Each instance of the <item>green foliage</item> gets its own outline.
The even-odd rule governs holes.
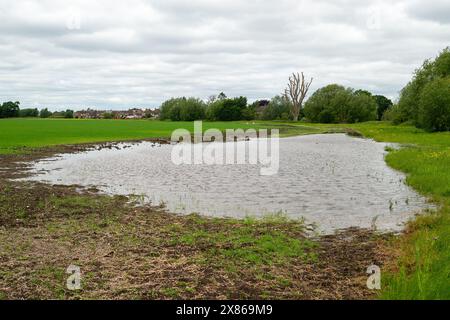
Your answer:
[[[350,123],[375,120],[377,116],[376,114],[377,106],[376,102],[372,95],[365,91],[353,91],[353,89],[344,87],[336,84],[332,84],[317,90],[306,103],[304,109],[305,116],[312,122],[331,123]]]
[[[394,104],[396,105],[393,105],[384,112],[382,117],[381,120],[384,121],[390,121],[394,123],[395,124],[397,124],[402,123],[398,120],[401,118],[401,113],[398,104]]]
[[[35,108],[36,109],[32,109],[31,108],[27,109],[21,109],[19,112],[19,117],[38,117],[39,115],[39,110]]]
[[[392,101],[384,96],[380,95],[376,95],[372,97],[374,97],[377,104],[377,119],[382,121],[384,113],[393,106],[393,105]]]
[[[41,110],[39,115],[41,119],[42,118],[50,118],[48,117],[52,116],[52,112],[51,112],[46,108],[45,108]]]
[[[247,109],[247,97],[225,98],[219,94],[219,98],[211,102],[208,106],[206,114],[207,119],[215,121],[222,121],[249,120],[255,116],[255,112],[253,108]]]
[[[445,48],[434,61],[430,60],[426,60],[420,68],[415,71],[413,78],[401,91],[396,118],[394,119],[394,123],[399,123],[407,121],[411,121],[417,125],[420,126],[424,116],[423,113],[424,110],[433,110],[429,106],[425,108],[422,107],[422,93],[428,84],[436,80],[450,76],[450,48]],[[429,103],[432,100],[426,99]],[[421,120],[418,119],[420,114]],[[432,115],[427,116],[431,117]]]
[[[69,119],[74,117],[74,111],[69,109],[65,110],[67,111],[58,111],[51,113],[50,117],[55,118],[64,118]]]
[[[184,121],[191,121],[204,119],[205,115],[205,106],[204,102],[199,99],[193,98],[187,98],[184,97],[180,98],[173,98],[166,101],[161,105],[161,120]]]
[[[291,120],[290,114],[291,106],[291,102],[284,97],[280,96],[276,96],[272,98],[268,106],[262,111],[261,119],[266,120]]]
[[[113,113],[111,112],[106,112],[102,114],[102,118],[105,119],[113,119],[114,117]]]
[[[19,107],[20,103],[18,102],[14,102],[10,101],[8,102],[4,102],[4,103],[0,105],[0,118],[5,118],[18,117],[19,115],[20,108]]]
[[[74,118],[74,111],[69,109],[68,109],[64,112],[63,113],[64,118],[68,119],[73,118]]]
[[[417,122],[418,126],[430,131],[450,131],[450,77],[445,78],[436,79],[426,85],[423,89],[420,96],[418,117]]]

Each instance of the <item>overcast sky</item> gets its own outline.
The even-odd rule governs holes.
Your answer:
[[[282,92],[290,72],[303,71],[314,79],[311,91],[330,83],[337,83],[396,98],[400,89],[408,82],[413,71],[427,58],[435,57],[439,51],[450,44],[450,0],[386,0],[372,1],[350,0],[240,0],[141,0],[67,1],[45,0],[36,1],[14,0],[0,0],[0,101],[19,100],[23,107],[48,107],[52,109],[91,107],[110,109],[119,109],[137,106],[156,107],[165,99],[175,96],[195,96],[203,99],[223,91],[229,96],[245,95],[251,100],[271,97]]]

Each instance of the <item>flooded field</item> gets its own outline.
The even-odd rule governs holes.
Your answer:
[[[262,216],[281,212],[292,218],[305,218],[306,222],[316,224],[321,231],[328,232],[347,227],[375,227],[379,230],[400,230],[404,222],[427,206],[424,199],[404,184],[405,176],[387,166],[384,160],[386,144],[366,139],[354,138],[341,134],[311,135],[280,139],[280,163],[278,175],[260,176],[260,165],[174,165],[171,160],[172,145],[162,145],[146,142],[131,144],[120,144],[116,147],[71,154],[65,154],[33,164],[31,180],[66,185],[94,186],[106,193],[128,195],[133,194],[156,205],[164,203],[169,211],[185,214],[193,212],[211,216],[229,217]]]

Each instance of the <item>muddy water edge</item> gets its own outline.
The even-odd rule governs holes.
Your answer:
[[[195,215],[184,216],[168,213],[164,208],[147,205],[138,206],[125,196],[109,196],[100,194],[94,189],[83,189],[77,186],[61,186],[9,180],[28,176],[28,162],[51,157],[61,153],[81,152],[100,144],[72,145],[37,149],[14,155],[0,155],[0,299],[38,298],[71,299],[176,299],[217,299],[224,298],[247,299],[370,299],[376,297],[376,292],[367,289],[367,267],[374,264],[381,267],[394,258],[396,253],[388,251],[386,244],[394,236],[390,234],[378,234],[370,230],[351,228],[332,235],[312,237],[301,223],[282,219],[266,220],[211,218]],[[72,264],[80,266],[82,274],[82,290],[70,292],[66,287],[66,268]],[[102,147],[113,148],[115,143],[103,143]]]

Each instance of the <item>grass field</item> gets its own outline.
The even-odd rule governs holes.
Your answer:
[[[438,212],[421,216],[411,223],[405,234],[395,240],[389,245],[390,249],[398,253],[398,259],[389,264],[389,270],[384,270],[380,298],[389,299],[450,299],[450,142],[450,133],[428,133],[411,126],[393,126],[389,123],[375,122],[347,125],[334,125],[295,123],[267,122],[222,122],[204,123],[204,128],[268,128],[279,127],[284,135],[326,132],[351,128],[360,132],[365,136],[380,141],[400,143],[404,145],[402,149],[390,152],[386,158],[387,163],[394,168],[405,172],[408,176],[407,183],[436,203],[439,207]],[[177,128],[193,129],[193,124],[180,122],[96,120],[71,120],[9,119],[0,121],[0,154],[27,152],[28,148],[42,147],[50,145],[82,143],[103,141],[139,139],[161,137],[169,137],[172,131]],[[205,237],[210,241],[216,241],[205,234],[199,236],[188,234],[179,241],[186,242],[194,242]]]
[[[151,138],[169,138],[174,129],[183,128],[193,131],[193,122],[168,122],[145,120],[92,120],[70,119],[2,119],[0,122],[0,154],[13,153],[19,152],[25,148],[31,148],[62,144],[71,144],[120,140],[127,140]],[[247,129],[252,128],[258,129],[263,128],[281,127],[282,133],[286,134],[293,130],[300,134],[319,130],[314,128],[297,128],[281,124],[247,121],[241,121],[239,122],[203,122],[203,131],[213,127],[221,130],[237,128]]]

